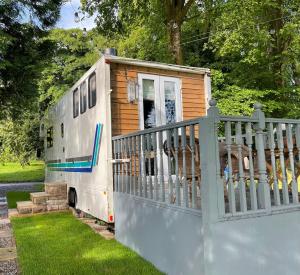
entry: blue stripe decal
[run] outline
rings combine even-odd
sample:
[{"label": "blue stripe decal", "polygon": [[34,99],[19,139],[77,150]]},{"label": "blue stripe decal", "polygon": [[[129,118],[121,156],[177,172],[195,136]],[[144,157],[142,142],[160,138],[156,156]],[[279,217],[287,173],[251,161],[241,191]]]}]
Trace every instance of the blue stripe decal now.
[{"label": "blue stripe decal", "polygon": [[48,164],[48,167],[58,168],[69,167],[90,167],[92,163],[89,161],[85,161],[87,162],[74,162],[58,163],[54,163]]},{"label": "blue stripe decal", "polygon": [[94,141],[93,148],[92,161],[83,161],[73,162],[55,163],[51,163],[47,164],[47,168],[48,167],[50,171],[54,171],[73,172],[83,172],[91,173],[93,169],[93,166],[96,166],[98,161],[100,147],[102,130],[102,124],[98,123],[96,126]]}]

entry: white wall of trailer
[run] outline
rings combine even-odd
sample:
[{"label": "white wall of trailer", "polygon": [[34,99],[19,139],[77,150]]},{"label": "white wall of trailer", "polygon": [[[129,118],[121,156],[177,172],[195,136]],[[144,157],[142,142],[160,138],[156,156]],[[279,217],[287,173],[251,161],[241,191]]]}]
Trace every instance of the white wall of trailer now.
[{"label": "white wall of trailer", "polygon": [[[49,121],[46,126],[46,130],[50,125],[54,127],[53,148],[46,148],[46,161],[59,159],[63,162],[70,158],[75,158],[93,155],[93,149],[95,133],[97,123],[102,124],[102,129],[98,162],[93,168],[92,172],[73,172],[51,171],[47,167],[46,176],[46,182],[57,181],[65,181],[69,187],[75,187],[78,199],[77,208],[94,216],[105,221],[109,221],[109,216],[113,214],[112,195],[113,183],[111,159],[111,131],[110,108],[110,84],[109,65],[105,63],[105,59],[101,58],[65,95],[49,114]],[[89,76],[96,71],[96,86],[97,88],[96,105],[90,109],[87,101],[87,109],[83,114],[79,113],[77,117],[73,119],[73,91],[78,88],[83,81],[88,81]],[[61,137],[61,123],[64,123],[64,138]]]}]

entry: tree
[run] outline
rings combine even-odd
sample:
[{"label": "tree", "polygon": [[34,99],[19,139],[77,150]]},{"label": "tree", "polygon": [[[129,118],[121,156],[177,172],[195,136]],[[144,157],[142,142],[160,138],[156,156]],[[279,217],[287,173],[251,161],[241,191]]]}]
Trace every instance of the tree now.
[{"label": "tree", "polygon": [[41,77],[38,82],[39,100],[40,108],[42,112],[47,111],[48,108],[57,102],[60,97],[96,62],[100,58],[101,50],[108,46],[106,39],[92,31],[88,32],[87,36],[83,35],[83,31],[79,29],[72,29],[68,30],[58,29],[54,29],[49,32],[48,36],[43,38],[43,43],[51,44],[50,50],[48,53],[48,58],[44,60],[44,65],[41,71]]},{"label": "tree", "polygon": [[[205,1],[189,0],[166,0],[160,1],[156,0],[148,1],[135,1],[113,0],[104,0],[100,1],[90,0],[81,0],[83,10],[91,15],[97,13],[97,18],[96,20],[99,32],[104,35],[112,37],[118,34],[124,36],[128,35],[133,25],[139,25],[156,27],[158,31],[160,23],[163,23],[165,29],[168,34],[169,38],[170,51],[176,64],[183,64],[183,59],[181,43],[181,37],[182,25],[186,20],[188,14],[192,7],[195,9]],[[154,21],[157,25],[153,26]]]},{"label": "tree", "polygon": [[9,114],[15,117],[21,114],[30,102],[37,94],[36,83],[39,76],[40,62],[48,51],[47,45],[43,44],[39,38],[45,35],[45,30],[54,24],[58,18],[62,0],[20,1],[3,0],[0,4],[0,58],[1,62],[0,69],[0,101],[1,107],[0,114],[3,118]]}]

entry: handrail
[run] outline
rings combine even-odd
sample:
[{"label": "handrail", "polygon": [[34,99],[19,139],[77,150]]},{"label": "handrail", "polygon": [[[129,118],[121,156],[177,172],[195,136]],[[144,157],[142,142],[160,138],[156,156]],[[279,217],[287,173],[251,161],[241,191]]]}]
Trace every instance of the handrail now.
[{"label": "handrail", "polygon": [[146,130],[142,130],[127,134],[123,135],[120,135],[112,137],[112,139],[113,141],[125,138],[127,138],[142,135],[154,133],[162,131],[169,130],[186,126],[197,124],[206,119],[207,117],[205,116],[203,117],[199,117],[194,119],[186,120],[183,121],[170,124],[147,129]]}]

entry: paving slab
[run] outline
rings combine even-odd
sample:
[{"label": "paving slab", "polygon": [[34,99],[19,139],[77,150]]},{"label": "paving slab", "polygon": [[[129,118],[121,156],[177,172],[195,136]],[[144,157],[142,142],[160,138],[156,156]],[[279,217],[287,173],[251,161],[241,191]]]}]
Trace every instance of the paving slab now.
[{"label": "paving slab", "polygon": [[0,248],[0,262],[3,261],[13,260],[17,258],[17,256],[16,247],[10,247],[6,248]]}]

